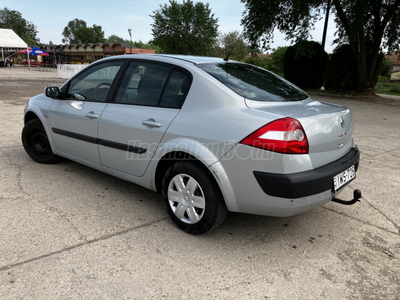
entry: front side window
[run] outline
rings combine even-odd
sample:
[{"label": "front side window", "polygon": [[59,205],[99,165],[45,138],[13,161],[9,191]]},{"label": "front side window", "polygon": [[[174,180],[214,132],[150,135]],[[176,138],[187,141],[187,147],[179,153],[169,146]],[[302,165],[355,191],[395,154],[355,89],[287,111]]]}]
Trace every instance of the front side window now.
[{"label": "front side window", "polygon": [[98,101],[102,102],[106,100],[107,95],[114,80],[124,61],[113,61],[111,62],[102,63],[88,69],[80,74],[71,81],[68,90],[67,98],[70,99],[83,100],[94,101]]},{"label": "front side window", "polygon": [[308,95],[288,82],[268,71],[252,65],[237,63],[211,63],[206,64],[198,64],[197,66],[205,71],[234,91],[241,96],[251,100],[271,102],[294,101],[298,101],[306,99]]}]

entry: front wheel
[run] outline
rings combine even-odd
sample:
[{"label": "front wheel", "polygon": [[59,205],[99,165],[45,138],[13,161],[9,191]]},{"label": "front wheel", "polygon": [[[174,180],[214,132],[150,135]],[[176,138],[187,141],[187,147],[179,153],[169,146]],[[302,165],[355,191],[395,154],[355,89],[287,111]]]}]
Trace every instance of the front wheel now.
[{"label": "front wheel", "polygon": [[22,142],[25,150],[30,157],[37,162],[41,163],[50,164],[58,162],[59,157],[55,155],[52,151],[51,146],[49,141],[45,130],[40,120],[34,119],[26,123],[22,131]]},{"label": "front wheel", "polygon": [[213,178],[200,166],[194,162],[182,161],[174,164],[170,167],[163,178],[162,187],[162,194],[168,213],[173,221],[182,229],[187,232],[193,234],[202,234],[219,226],[223,221],[227,214],[227,209],[221,191]]}]

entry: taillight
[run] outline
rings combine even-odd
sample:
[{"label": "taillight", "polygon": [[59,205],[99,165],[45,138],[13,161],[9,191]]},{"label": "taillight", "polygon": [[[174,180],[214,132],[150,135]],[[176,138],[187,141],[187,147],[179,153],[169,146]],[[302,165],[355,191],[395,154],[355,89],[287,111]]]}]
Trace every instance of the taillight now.
[{"label": "taillight", "polygon": [[240,143],[267,150],[287,154],[307,154],[309,149],[307,138],[303,128],[298,120],[287,117],[272,122],[264,126],[251,134],[241,141]]}]

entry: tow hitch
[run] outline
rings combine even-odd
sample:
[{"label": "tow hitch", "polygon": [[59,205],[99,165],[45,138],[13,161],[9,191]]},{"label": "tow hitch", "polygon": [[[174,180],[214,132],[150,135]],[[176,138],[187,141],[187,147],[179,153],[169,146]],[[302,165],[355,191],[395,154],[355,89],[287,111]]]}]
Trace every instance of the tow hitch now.
[{"label": "tow hitch", "polygon": [[340,204],[347,205],[352,205],[356,203],[361,201],[359,200],[362,196],[361,195],[361,191],[359,189],[355,189],[353,193],[353,199],[348,201],[343,200],[335,198],[334,198],[330,201],[336,202]]}]

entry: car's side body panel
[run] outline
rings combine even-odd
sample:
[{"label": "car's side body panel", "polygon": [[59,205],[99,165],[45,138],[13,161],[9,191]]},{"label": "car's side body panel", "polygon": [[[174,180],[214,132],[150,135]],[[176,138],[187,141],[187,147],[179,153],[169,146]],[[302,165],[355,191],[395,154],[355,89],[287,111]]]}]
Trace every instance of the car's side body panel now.
[{"label": "car's side body panel", "polygon": [[[134,105],[108,104],[108,105],[101,117],[98,129],[98,139],[109,141],[122,145],[126,145],[126,149],[101,145],[99,149],[101,161],[102,165],[106,167],[130,174],[136,176],[143,176],[164,134],[179,111],[178,109],[167,109],[156,107],[140,106]],[[142,124],[147,121],[151,123]]]},{"label": "car's side body panel", "polygon": [[99,120],[108,103],[100,102],[77,101],[71,100],[55,100],[49,112],[49,123],[55,146],[56,151],[64,153],[96,164],[100,164],[99,150],[99,146],[97,142],[97,136]]}]

